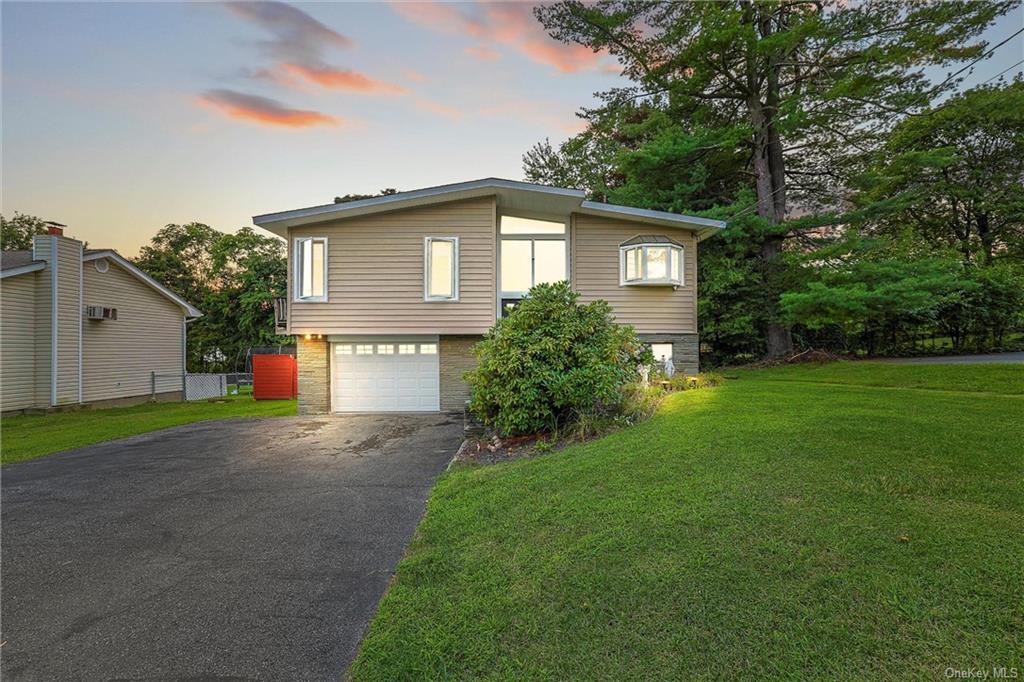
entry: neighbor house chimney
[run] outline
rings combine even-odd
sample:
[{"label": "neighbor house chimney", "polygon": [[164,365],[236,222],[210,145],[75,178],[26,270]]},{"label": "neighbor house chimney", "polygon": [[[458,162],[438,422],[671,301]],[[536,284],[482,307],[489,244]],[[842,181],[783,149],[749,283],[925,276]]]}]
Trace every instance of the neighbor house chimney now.
[{"label": "neighbor house chimney", "polygon": [[63,232],[66,225],[62,224],[52,221],[47,221],[44,223],[48,229],[48,234],[58,236],[63,236]]}]

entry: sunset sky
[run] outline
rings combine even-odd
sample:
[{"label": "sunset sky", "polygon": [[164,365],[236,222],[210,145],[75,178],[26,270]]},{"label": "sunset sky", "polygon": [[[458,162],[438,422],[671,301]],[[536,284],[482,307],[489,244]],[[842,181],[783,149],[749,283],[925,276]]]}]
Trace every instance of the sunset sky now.
[{"label": "sunset sky", "polygon": [[[68,224],[68,233],[97,246],[112,247],[131,257],[164,224],[197,220],[227,231],[251,224],[251,215],[329,202],[338,194],[374,192],[385,187],[408,189],[489,176],[521,179],[521,153],[544,136],[558,142],[581,128],[574,110],[595,103],[591,93],[623,84],[613,59],[551,40],[532,17],[530,4],[358,3],[333,4],[7,3],[2,4],[2,213],[9,217],[15,210]],[[1024,58],[1024,40],[1019,36],[974,70],[964,87],[984,81]],[[985,35],[993,45],[1024,25],[1020,7]]]}]

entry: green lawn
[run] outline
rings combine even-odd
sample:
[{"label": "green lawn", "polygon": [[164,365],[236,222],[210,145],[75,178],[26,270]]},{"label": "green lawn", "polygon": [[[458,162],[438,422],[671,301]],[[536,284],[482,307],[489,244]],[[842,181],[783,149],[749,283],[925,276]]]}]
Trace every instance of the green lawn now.
[{"label": "green lawn", "polygon": [[948,365],[908,365],[871,361],[855,361],[824,364],[791,365],[767,370],[738,370],[726,373],[730,376],[755,376],[765,379],[784,381],[798,381],[899,388],[917,388],[939,390],[977,392],[989,392],[1020,395],[1024,393],[1024,367],[1004,364]]},{"label": "green lawn", "polygon": [[944,679],[946,668],[1024,667],[1024,366],[904,366],[852,363],[746,373],[718,388],[674,394],[654,419],[606,438],[532,460],[450,471],[439,480],[418,533],[350,671],[356,680],[431,679],[521,679],[854,678],[901,677]]},{"label": "green lawn", "polygon": [[148,403],[131,407],[87,410],[39,415],[6,416],[0,419],[0,462],[7,464],[26,460],[72,448],[193,422],[232,417],[251,417],[295,415],[296,401],[255,401],[247,394],[230,396],[218,402],[204,402]]}]

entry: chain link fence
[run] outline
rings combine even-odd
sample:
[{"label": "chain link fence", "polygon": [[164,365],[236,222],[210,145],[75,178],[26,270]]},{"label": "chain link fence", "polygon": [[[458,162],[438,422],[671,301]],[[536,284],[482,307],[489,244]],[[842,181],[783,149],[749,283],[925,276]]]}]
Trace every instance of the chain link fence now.
[{"label": "chain link fence", "polygon": [[180,392],[185,401],[200,400],[223,397],[228,394],[228,376],[224,374],[182,373],[171,374],[150,372],[151,399],[156,401],[159,395],[174,392]]},{"label": "chain link fence", "polygon": [[184,379],[184,396],[186,401],[201,400],[226,396],[228,384],[227,375],[223,374],[185,374]]}]

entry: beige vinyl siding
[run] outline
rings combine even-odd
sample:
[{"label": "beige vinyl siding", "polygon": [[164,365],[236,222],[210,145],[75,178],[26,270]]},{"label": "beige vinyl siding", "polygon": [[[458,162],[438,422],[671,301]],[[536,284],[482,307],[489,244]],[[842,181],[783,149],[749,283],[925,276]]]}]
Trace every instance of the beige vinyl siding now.
[{"label": "beige vinyl siding", "polygon": [[[295,237],[328,237],[328,302],[294,302],[294,280],[289,276],[290,332],[295,333],[399,334],[405,333],[458,334],[481,334],[493,324],[495,317],[495,200],[489,197],[355,218],[291,230],[288,248],[292,251]],[[424,302],[424,237],[459,237],[459,300],[455,302]]]},{"label": "beige vinyl siding", "polygon": [[[50,373],[52,354],[52,283],[53,271],[48,263],[45,269],[35,273],[36,282],[35,303],[35,402],[37,407],[47,407],[51,405],[51,377]],[[34,241],[34,259],[48,261],[55,239],[49,236],[35,236]]]},{"label": "beige vinyl siding", "polygon": [[82,315],[80,295],[82,256],[82,242],[65,238],[57,240],[57,300],[57,383],[56,387],[57,405],[76,404],[80,399],[79,383],[80,351]]},{"label": "beige vinyl siding", "polygon": [[[611,304],[618,322],[631,325],[641,334],[672,334],[696,332],[696,241],[692,231],[633,223],[627,221],[574,214],[572,234],[572,284],[584,303],[603,298]],[[619,286],[619,244],[635,236],[654,234],[666,235],[684,245],[684,287]]]},{"label": "beige vinyl siding", "polygon": [[117,308],[118,320],[85,320],[83,338],[83,400],[87,402],[110,399],[147,395],[151,394],[151,371],[162,375],[157,382],[157,392],[181,391],[183,310],[164,296],[116,264],[113,260],[106,259],[110,269],[105,273],[97,272],[94,261],[83,262],[84,304]]},{"label": "beige vinyl siding", "polygon": [[0,375],[3,379],[0,388],[0,411],[18,410],[37,406],[35,381],[36,345],[35,328],[36,306],[35,292],[37,273],[32,272],[0,280],[0,354]]}]

